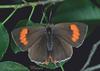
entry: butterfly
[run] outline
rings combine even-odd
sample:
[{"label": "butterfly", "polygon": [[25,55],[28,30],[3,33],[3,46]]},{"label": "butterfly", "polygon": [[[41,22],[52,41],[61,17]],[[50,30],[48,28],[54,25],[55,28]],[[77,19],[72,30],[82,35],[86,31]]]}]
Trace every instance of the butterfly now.
[{"label": "butterfly", "polygon": [[88,27],[86,24],[76,22],[72,22],[70,23],[60,23],[53,25],[54,24],[49,24],[45,26],[34,27],[34,25],[32,26],[25,26],[18,28],[14,29],[11,33],[12,33],[12,37],[17,46],[21,48],[24,51],[28,51],[28,55],[31,61],[36,63],[37,64],[48,64],[50,62],[55,63],[55,64],[62,61],[66,61],[70,59],[71,58],[73,54],[73,50],[72,47],[76,47],[76,48],[80,47],[83,42],[85,38],[87,33]]}]

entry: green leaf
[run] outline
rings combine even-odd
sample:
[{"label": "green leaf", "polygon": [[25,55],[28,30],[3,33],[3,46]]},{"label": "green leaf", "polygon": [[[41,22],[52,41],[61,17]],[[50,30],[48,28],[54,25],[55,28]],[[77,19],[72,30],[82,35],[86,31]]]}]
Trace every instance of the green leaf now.
[{"label": "green leaf", "polygon": [[28,21],[27,19],[23,20],[22,20],[17,23],[15,27],[16,28],[27,26],[32,26],[33,24],[33,22],[32,21]]},{"label": "green leaf", "polygon": [[10,61],[3,61],[5,62],[0,62],[0,70],[3,71],[29,71],[29,69],[22,65],[18,63]]},{"label": "green leaf", "polygon": [[34,28],[39,28],[45,25],[47,24],[45,24],[35,23],[31,21],[26,20],[22,20],[18,22],[15,28],[17,28],[27,26],[32,26]]},{"label": "green leaf", "polygon": [[[54,10],[54,14],[52,18],[52,22],[55,23],[71,22],[80,22],[84,23],[88,25],[88,35],[92,33],[92,32],[95,28],[98,23],[99,25],[100,19],[100,8],[93,3],[92,0],[64,0],[64,1],[59,3],[55,5]],[[100,1],[97,0],[99,5]]]},{"label": "green leaf", "polygon": [[96,0],[99,5],[100,5],[100,0]]},{"label": "green leaf", "polygon": [[61,3],[57,4],[57,7],[56,5],[57,8],[56,7],[55,13],[52,19],[54,23],[55,22],[61,22],[76,21],[91,21],[95,20],[93,21],[97,20],[98,21],[99,20],[100,22],[100,8],[96,7],[91,1],[92,0],[65,0]]},{"label": "green leaf", "polygon": [[7,31],[4,26],[4,24],[3,26],[1,22],[0,25],[0,61],[2,59],[8,47],[9,43],[9,36]]}]

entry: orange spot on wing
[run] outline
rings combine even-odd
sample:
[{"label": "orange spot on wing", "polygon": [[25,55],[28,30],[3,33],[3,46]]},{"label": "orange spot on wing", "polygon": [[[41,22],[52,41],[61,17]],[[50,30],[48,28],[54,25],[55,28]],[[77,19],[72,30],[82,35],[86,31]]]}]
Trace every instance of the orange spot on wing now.
[{"label": "orange spot on wing", "polygon": [[22,30],[21,28],[20,34],[20,38],[19,38],[21,43],[25,46],[28,44],[27,36],[28,32],[28,29],[27,28],[23,28]]},{"label": "orange spot on wing", "polygon": [[78,26],[75,24],[71,24],[70,26],[71,30],[73,30],[75,32],[79,32]]},{"label": "orange spot on wing", "polygon": [[73,37],[72,36],[72,41],[75,42],[77,42],[77,40]]},{"label": "orange spot on wing", "polygon": [[73,24],[70,25],[70,29],[72,30],[72,37],[71,38],[73,42],[77,42],[79,40],[80,36],[80,31],[77,25],[73,23]]},{"label": "orange spot on wing", "polygon": [[73,34],[72,37],[76,39],[79,39],[79,36],[75,34]]},{"label": "orange spot on wing", "polygon": [[20,40],[22,41],[20,42],[26,42],[27,41],[26,38],[24,38]]},{"label": "orange spot on wing", "polygon": [[74,32],[73,30],[73,34],[78,35],[76,36],[80,36],[80,32]]},{"label": "orange spot on wing", "polygon": [[29,43],[26,41],[24,41],[23,44],[26,45]]},{"label": "orange spot on wing", "polygon": [[27,34],[28,33],[28,29],[27,28],[23,28],[21,32],[23,34]]},{"label": "orange spot on wing", "polygon": [[22,39],[26,37],[26,35],[22,35],[21,33],[20,38],[20,40],[24,40]]}]

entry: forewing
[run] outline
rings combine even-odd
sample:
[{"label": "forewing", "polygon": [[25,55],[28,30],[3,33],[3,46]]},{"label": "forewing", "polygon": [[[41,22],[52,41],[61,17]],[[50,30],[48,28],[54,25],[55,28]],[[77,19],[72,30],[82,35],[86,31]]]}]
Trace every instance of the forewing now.
[{"label": "forewing", "polygon": [[60,23],[55,25],[55,33],[56,33],[58,37],[60,37],[70,44],[74,47],[79,47],[83,42],[85,38],[87,33],[88,27],[86,24],[73,22],[74,23]]},{"label": "forewing", "polygon": [[43,33],[41,32],[44,32],[44,28],[41,28],[35,29],[31,26],[32,27],[29,26],[24,27],[18,28],[12,31],[11,34],[12,32],[12,37],[17,46],[19,47],[24,51],[31,47],[41,36]]}]

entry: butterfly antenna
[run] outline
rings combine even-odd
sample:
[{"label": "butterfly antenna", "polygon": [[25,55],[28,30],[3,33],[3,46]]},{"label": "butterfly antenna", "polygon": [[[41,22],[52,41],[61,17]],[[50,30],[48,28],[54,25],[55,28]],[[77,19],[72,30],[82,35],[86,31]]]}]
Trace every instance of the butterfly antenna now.
[{"label": "butterfly antenna", "polygon": [[54,4],[49,4],[44,10],[40,23],[40,24],[44,24],[43,23],[44,18],[45,20],[49,25],[51,23],[52,11],[52,9],[50,10],[49,17],[46,16],[46,13],[48,9],[49,8]]},{"label": "butterfly antenna", "polygon": [[51,22],[52,14],[52,8],[49,15],[49,19],[48,24],[52,23]]},{"label": "butterfly antenna", "polygon": [[53,24],[52,21],[53,9],[55,8],[53,8],[55,5],[55,1],[53,4],[52,2],[51,9],[49,16],[49,24]]}]

